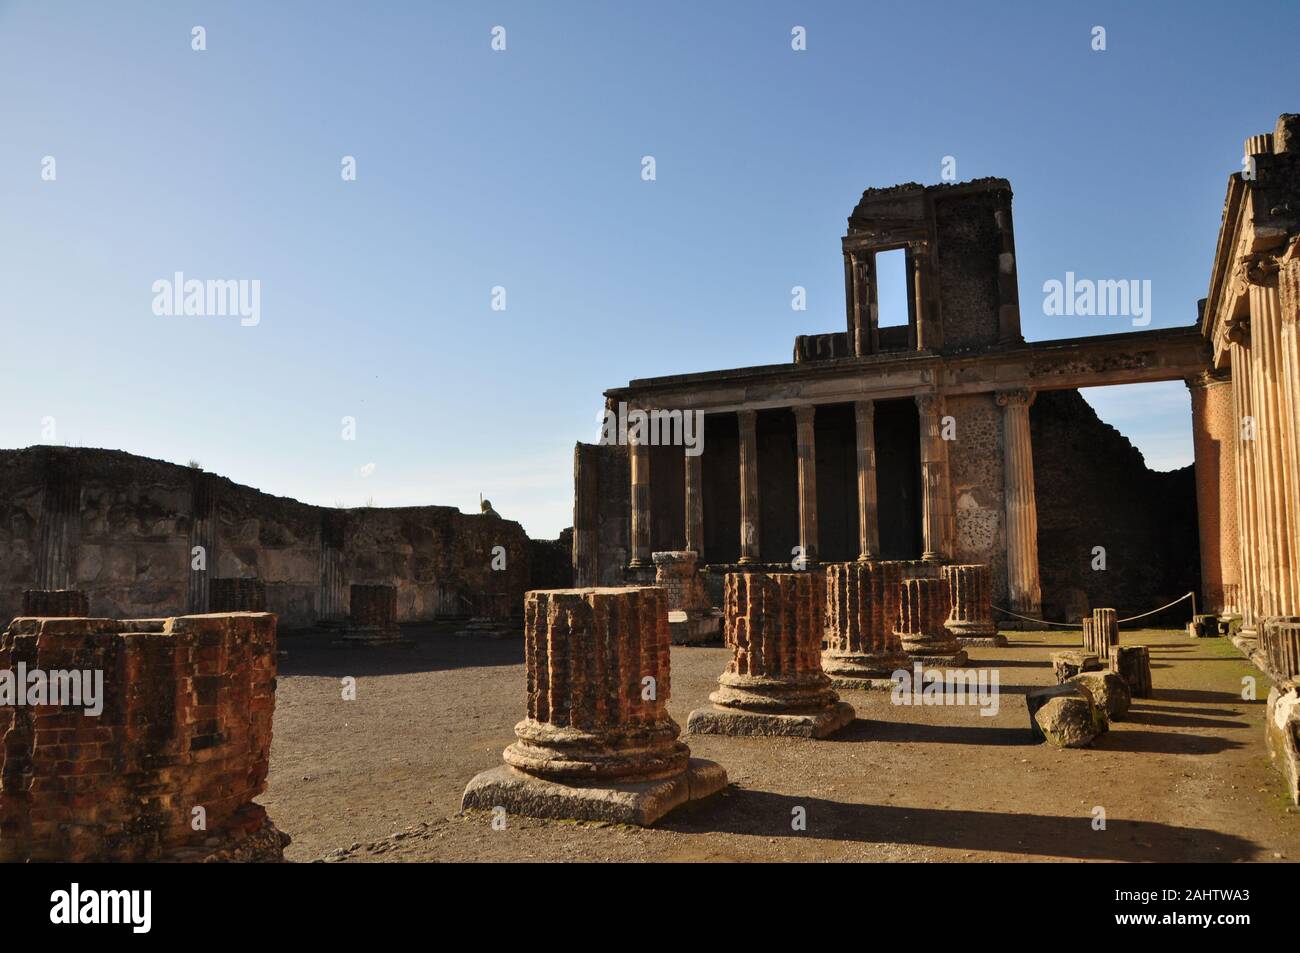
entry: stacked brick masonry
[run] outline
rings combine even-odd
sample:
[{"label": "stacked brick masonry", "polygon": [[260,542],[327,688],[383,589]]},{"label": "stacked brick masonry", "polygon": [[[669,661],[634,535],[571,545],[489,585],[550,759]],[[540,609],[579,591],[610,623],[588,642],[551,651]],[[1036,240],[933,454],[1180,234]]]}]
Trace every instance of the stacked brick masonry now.
[{"label": "stacked brick masonry", "polygon": [[[264,790],[269,760],[276,672],[276,619],[270,614],[234,614],[139,620],[18,618],[0,638],[0,669],[85,670],[103,672],[103,710],[95,717],[76,707],[11,705],[0,707],[0,732],[6,741],[0,759],[0,860],[131,861],[162,859],[219,842],[226,849],[252,834],[263,839],[272,828],[253,798]],[[206,811],[206,830],[192,828],[197,806]],[[288,840],[277,833],[267,841],[278,853]]]}]

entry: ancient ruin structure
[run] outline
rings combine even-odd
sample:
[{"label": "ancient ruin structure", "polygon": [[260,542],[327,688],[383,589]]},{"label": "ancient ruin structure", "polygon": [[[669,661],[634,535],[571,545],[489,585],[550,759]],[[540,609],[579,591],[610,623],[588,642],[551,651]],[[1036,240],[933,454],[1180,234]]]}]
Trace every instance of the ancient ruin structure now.
[{"label": "ancient ruin structure", "polygon": [[1149,648],[1145,646],[1137,645],[1119,646],[1112,647],[1109,663],[1110,670],[1121,677],[1127,683],[1132,698],[1150,698],[1152,694]]},{"label": "ancient ruin structure", "polygon": [[30,617],[83,617],[89,615],[88,600],[85,593],[78,590],[65,589],[61,590],[24,590],[22,596],[22,615]]},{"label": "ancient ruin structure", "polygon": [[712,606],[696,566],[697,556],[693,550],[672,552],[655,552],[652,557],[655,568],[655,585],[664,589],[667,596],[670,637],[673,644],[696,644],[716,641],[720,634],[722,613]]},{"label": "ancient ruin structure", "polygon": [[724,627],[726,643],[734,655],[719,680],[719,688],[709,696],[713,706],[692,711],[687,724],[688,732],[739,735],[780,735],[822,738],[852,722],[855,709],[839,700],[820,664],[826,595],[822,575],[808,572],[772,573],[754,571],[727,574],[725,585]]},{"label": "ancient ruin structure", "polygon": [[966,664],[967,657],[956,638],[945,625],[951,606],[949,585],[946,579],[920,577],[903,580],[900,586],[900,604],[896,632],[903,650],[912,661],[934,666]]},{"label": "ancient ruin structure", "polygon": [[266,610],[266,592],[265,585],[261,580],[254,578],[213,578],[209,584],[210,612],[235,612],[244,611],[261,612]]},{"label": "ancient ruin structure", "polygon": [[397,591],[395,586],[353,584],[350,588],[350,607],[348,623],[342,634],[342,641],[366,644],[391,643],[401,640],[400,628],[397,623]]},{"label": "ancient ruin structure", "polygon": [[346,623],[350,583],[395,585],[399,594],[399,622],[521,615],[524,591],[533,587],[534,568],[544,585],[571,585],[569,554],[556,561],[545,541],[529,540],[519,523],[492,515],[466,514],[448,506],[335,508],[314,506],[267,494],[210,473],[116,451],[62,447],[36,447],[24,450],[0,450],[0,620],[20,615],[23,589],[76,589],[84,592],[95,615],[136,618],[209,612],[224,604],[213,601],[213,583],[219,579],[257,579],[265,589],[265,608],[278,614],[280,628],[315,628],[322,622]]},{"label": "ancient ruin structure", "polygon": [[1084,651],[1068,650],[1050,654],[1055,679],[1058,684],[1063,684],[1073,677],[1084,672],[1101,670],[1102,666],[1098,656]]},{"label": "ancient ruin structure", "polygon": [[703,798],[726,786],[726,774],[716,763],[692,758],[665,706],[670,696],[670,652],[665,593],[652,587],[530,591],[525,602],[525,641],[527,716],[514,727],[518,740],[504,751],[505,765],[479,774],[467,785],[463,806],[546,817],[600,820],[647,825],[687,800]]},{"label": "ancient ruin structure", "polygon": [[[72,690],[70,704],[11,696],[0,709],[0,861],[280,860],[287,841],[253,799],[265,789],[270,750],[276,671],[276,619],[271,614],[223,614],[140,620],[89,618],[16,618],[0,639],[0,671],[45,671],[51,692],[57,680]],[[81,675],[103,673],[99,691]],[[99,712],[89,703],[97,692]]]},{"label": "ancient ruin structure", "polygon": [[1082,622],[1083,649],[1087,652],[1095,654],[1102,660],[1109,660],[1114,646],[1119,644],[1119,635],[1117,614],[1114,609],[1100,608],[1093,611],[1090,617],[1083,617]]},{"label": "ancient ruin structure", "polygon": [[945,625],[957,638],[961,645],[1007,645],[1007,639],[997,632],[992,613],[992,586],[990,569],[984,565],[947,565],[942,568],[942,578],[948,582],[951,600],[951,610]]},{"label": "ancient ruin structure", "polygon": [[1244,631],[1255,634],[1265,618],[1300,614],[1300,354],[1296,330],[1300,314],[1300,114],[1280,116],[1273,132],[1249,137],[1245,143],[1243,168],[1229,177],[1222,225],[1200,327],[1212,350],[1208,368],[1190,381],[1201,414],[1193,429],[1218,448],[1218,470],[1201,473],[1201,456],[1197,458],[1203,570],[1211,597],[1206,609],[1221,612],[1226,588],[1238,583]]},{"label": "ancient ruin structure", "polygon": [[856,561],[827,565],[826,570],[825,648],[822,654],[822,667],[836,687],[864,689],[885,689],[891,687],[890,673],[910,664],[895,630],[899,609],[899,589],[902,578],[900,563],[881,561]]},{"label": "ancient ruin structure", "polygon": [[1260,647],[1263,651],[1267,664],[1266,670],[1277,680],[1300,679],[1300,617],[1276,617],[1264,621],[1260,643]]},{"label": "ancient ruin structure", "polygon": [[[1116,439],[1076,394],[1077,387],[1199,378],[1208,368],[1205,340],[1194,326],[1028,343],[1022,338],[1010,183],[992,178],[965,183],[868,189],[851,213],[843,240],[846,322],[840,331],[797,337],[791,362],[641,379],[605,392],[606,411],[623,419],[644,413],[647,426],[628,429],[627,439],[575,448],[574,569],[578,584],[612,584],[646,577],[651,552],[694,548],[708,571],[717,575],[747,566],[790,568],[793,553],[828,562],[890,559],[989,566],[990,603],[1035,620],[1049,604],[1056,619],[1076,618],[1097,604],[1149,609],[1195,585],[1194,541],[1177,537],[1158,515],[1185,495],[1188,515],[1196,492],[1190,479],[1155,479],[1135,451],[1098,458],[1095,443]],[[1075,532],[1077,488],[1103,517],[1108,504],[1139,515],[1115,529],[1112,559],[1143,562],[1144,573],[1093,573]],[[877,276],[893,257],[902,257],[908,296],[906,314],[881,314]],[[1216,488],[1222,462],[1215,443],[1197,442],[1198,481]],[[1034,427],[1071,434],[1081,447],[1062,441],[1035,450]],[[683,426],[702,414],[702,442],[684,447]],[[1043,565],[1052,572],[1053,590],[1043,594]],[[1197,412],[1198,433],[1208,425]]]}]

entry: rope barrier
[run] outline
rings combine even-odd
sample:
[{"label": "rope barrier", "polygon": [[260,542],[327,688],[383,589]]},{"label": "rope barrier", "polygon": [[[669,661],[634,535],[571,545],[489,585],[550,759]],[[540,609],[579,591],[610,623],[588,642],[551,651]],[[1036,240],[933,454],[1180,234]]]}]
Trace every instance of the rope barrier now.
[{"label": "rope barrier", "polygon": [[[1163,606],[1138,615],[1117,620],[1118,624],[1133,621],[1161,612],[1189,598],[1193,599],[1193,610],[1195,610],[1195,592],[1189,591],[1188,593]],[[995,605],[991,608],[1017,618],[1041,624],[1066,628],[1082,629],[1082,624],[1057,623],[1018,614],[1002,607]]]}]

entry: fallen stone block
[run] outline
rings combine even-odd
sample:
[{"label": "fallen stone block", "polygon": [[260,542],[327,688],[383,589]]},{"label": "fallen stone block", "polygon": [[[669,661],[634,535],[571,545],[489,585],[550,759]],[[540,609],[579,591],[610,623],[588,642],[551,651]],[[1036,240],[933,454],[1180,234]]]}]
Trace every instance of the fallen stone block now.
[{"label": "fallen stone block", "polygon": [[1075,682],[1031,690],[1025,697],[1030,720],[1031,733],[1036,740],[1046,740],[1059,747],[1087,747],[1099,735],[1109,729],[1104,710],[1097,706],[1087,688]]},{"label": "fallen stone block", "polygon": [[1300,695],[1295,682],[1288,681],[1271,687],[1267,705],[1266,730],[1266,745],[1274,768],[1286,778],[1289,796],[1294,804],[1300,805],[1300,739],[1296,736],[1300,725]]},{"label": "fallen stone block", "polygon": [[1054,674],[1058,684],[1062,684],[1082,672],[1102,670],[1101,662],[1097,655],[1079,650],[1069,650],[1052,653],[1051,658]]},{"label": "fallen stone block", "polygon": [[1094,702],[1104,710],[1109,721],[1120,720],[1129,710],[1131,703],[1131,692],[1126,682],[1118,675],[1109,671],[1084,671],[1071,677],[1068,682],[1083,686],[1090,694]]}]

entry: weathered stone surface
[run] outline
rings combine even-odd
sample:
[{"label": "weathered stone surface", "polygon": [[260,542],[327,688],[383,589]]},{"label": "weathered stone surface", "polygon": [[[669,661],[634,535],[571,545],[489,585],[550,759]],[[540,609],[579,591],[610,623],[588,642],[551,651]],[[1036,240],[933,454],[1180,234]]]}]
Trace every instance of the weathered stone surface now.
[{"label": "weathered stone surface", "polygon": [[908,665],[909,661],[895,630],[902,570],[898,562],[868,561],[830,564],[826,567],[826,611],[822,667],[836,687],[866,689],[888,689],[892,684],[889,677],[894,670]]},{"label": "weathered stone surface", "polygon": [[1058,684],[1062,684],[1072,677],[1082,672],[1095,671],[1102,669],[1100,661],[1096,655],[1078,650],[1069,650],[1052,653],[1051,657],[1054,674]]},{"label": "weathered stone surface", "polygon": [[1128,686],[1132,698],[1151,698],[1152,688],[1149,651],[1146,646],[1131,645],[1129,646],[1116,646],[1113,650],[1109,662],[1110,670],[1120,676]]},{"label": "weathered stone surface", "polygon": [[692,733],[790,735],[820,738],[844,726],[855,716],[852,707],[840,701],[822,667],[820,653],[824,630],[825,584],[820,574],[809,572],[777,573],[745,572],[726,575],[724,614],[726,643],[734,654],[710,699],[714,707],[692,711],[687,726]]},{"label": "weathered stone surface", "polygon": [[22,615],[33,617],[86,617],[89,613],[87,594],[79,590],[70,589],[58,590],[24,590],[22,597]]},{"label": "weathered stone surface", "polygon": [[1109,671],[1090,671],[1075,674],[1069,681],[1083,686],[1090,694],[1094,702],[1104,710],[1109,721],[1121,720],[1128,711],[1131,703],[1131,692],[1126,682],[1118,675]]},{"label": "weathered stone surface", "polygon": [[1103,660],[1108,660],[1113,647],[1119,644],[1119,633],[1116,610],[1107,608],[1093,609],[1091,616],[1083,618],[1083,646],[1086,651],[1096,655]]},{"label": "weathered stone surface", "polygon": [[350,609],[348,622],[341,639],[343,643],[364,645],[369,644],[390,644],[402,641],[400,628],[397,624],[397,587],[385,585],[363,585],[353,584],[350,588]]},{"label": "weathered stone surface", "polygon": [[643,781],[555,782],[503,765],[481,773],[472,780],[464,792],[462,808],[489,810],[502,806],[509,814],[558,819],[598,820],[643,826],[650,826],[674,808],[688,801],[703,799],[725,788],[728,784],[726,773],[716,762],[691,757],[684,770],[666,778]]},{"label": "weathered stone surface", "polygon": [[672,644],[700,644],[718,641],[720,637],[722,613],[712,606],[697,568],[697,555],[693,550],[654,552],[651,557],[655,567],[655,585],[664,589],[667,595],[670,638]]},{"label": "weathered stone surface", "polygon": [[266,611],[266,592],[265,585],[261,580],[254,578],[213,578],[210,583],[209,598],[209,607],[211,612]]},{"label": "weathered stone surface", "polygon": [[1087,698],[1079,695],[1068,695],[1048,699],[1035,713],[1033,720],[1046,740],[1057,747],[1064,748],[1088,747],[1107,727],[1103,711]]},{"label": "weathered stone surface", "polygon": [[1038,740],[1048,740],[1061,747],[1083,747],[1108,728],[1104,711],[1096,705],[1088,688],[1076,682],[1062,684],[1034,689],[1026,693],[1025,698],[1032,736]]},{"label": "weathered stone surface", "polygon": [[960,644],[1001,646],[1006,644],[1006,638],[998,633],[992,617],[992,581],[989,566],[980,564],[966,565],[947,565],[942,567],[941,577],[948,582],[951,602],[950,613],[945,623],[946,628],[956,636]]},{"label": "weathered stone surface", "polygon": [[919,576],[904,579],[899,587],[900,601],[899,614],[895,630],[903,650],[911,660],[931,665],[962,665],[968,657],[956,639],[944,625],[950,610],[950,598],[948,582],[940,578]]},{"label": "weathered stone surface", "polygon": [[[269,762],[276,672],[276,616],[249,613],[138,620],[87,618],[17,618],[0,638],[0,668],[103,672],[102,712],[95,716],[83,707],[23,704],[0,707],[0,858],[6,861],[102,861],[279,859],[289,839],[275,829],[252,799],[264,790]],[[195,807],[205,811],[206,830],[192,829]]]},{"label": "weathered stone surface", "polygon": [[532,591],[525,598],[526,717],[515,726],[517,740],[504,751],[506,766],[484,772],[471,781],[462,800],[465,807],[496,807],[536,816],[607,820],[647,825],[684,800],[706,796],[726,785],[725,772],[714,763],[691,758],[666,705],[671,689],[666,593],[656,586]]},{"label": "weathered stone surface", "polygon": [[1267,666],[1273,678],[1283,680],[1300,677],[1300,617],[1272,617],[1264,619],[1259,627],[1259,647],[1267,661]]},{"label": "weathered stone surface", "polygon": [[1286,778],[1289,796],[1294,804],[1300,805],[1300,703],[1300,693],[1294,680],[1270,687],[1267,705],[1266,730],[1266,744],[1274,767]]}]

